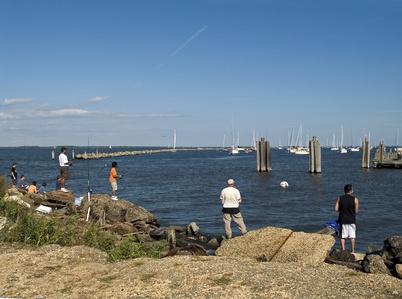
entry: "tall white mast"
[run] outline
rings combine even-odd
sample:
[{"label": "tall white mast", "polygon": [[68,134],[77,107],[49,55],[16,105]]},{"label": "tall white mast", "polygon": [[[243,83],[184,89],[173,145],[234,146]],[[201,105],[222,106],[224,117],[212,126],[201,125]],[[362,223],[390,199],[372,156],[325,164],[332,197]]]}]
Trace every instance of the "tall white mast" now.
[{"label": "tall white mast", "polygon": [[174,129],[173,142],[173,149],[175,152],[176,148],[176,129]]}]

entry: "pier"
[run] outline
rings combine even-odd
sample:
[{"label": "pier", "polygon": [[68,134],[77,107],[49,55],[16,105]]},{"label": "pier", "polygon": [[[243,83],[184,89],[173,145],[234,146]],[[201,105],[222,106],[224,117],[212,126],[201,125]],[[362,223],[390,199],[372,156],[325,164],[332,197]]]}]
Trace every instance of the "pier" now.
[{"label": "pier", "polygon": [[79,154],[75,154],[75,160],[88,160],[101,159],[117,157],[128,156],[145,155],[165,153],[172,153],[180,151],[189,151],[212,150],[217,150],[217,148],[207,147],[209,148],[176,148],[154,149],[140,150],[126,151],[112,152],[104,153],[96,151],[96,152],[85,153]]},{"label": "pier", "polygon": [[377,168],[402,168],[402,152],[387,150],[385,146],[383,140],[379,145],[376,151],[375,156],[373,160],[373,166]]}]

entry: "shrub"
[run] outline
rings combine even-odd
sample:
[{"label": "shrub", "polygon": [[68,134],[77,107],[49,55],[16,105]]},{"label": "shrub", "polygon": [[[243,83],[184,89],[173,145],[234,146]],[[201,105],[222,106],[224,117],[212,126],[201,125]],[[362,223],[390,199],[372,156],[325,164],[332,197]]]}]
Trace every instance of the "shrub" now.
[{"label": "shrub", "polygon": [[120,260],[141,257],[148,257],[159,258],[162,252],[166,250],[166,242],[158,242],[146,244],[142,243],[134,242],[132,237],[128,237],[118,244],[115,244],[116,237],[107,231],[103,231],[100,227],[94,224],[86,225],[86,223],[79,223],[78,216],[71,216],[64,222],[58,222],[47,216],[33,213],[30,209],[19,205],[14,202],[5,202],[0,199],[0,216],[5,216],[8,220],[8,226],[0,232],[0,241],[20,243],[38,246],[49,244],[58,244],[62,246],[85,245],[99,249],[108,253],[109,261],[114,262]]},{"label": "shrub", "polygon": [[92,223],[86,231],[83,237],[83,244],[88,246],[90,247],[94,247],[104,251],[109,252],[114,246],[114,238],[110,233],[102,231],[99,227]]},{"label": "shrub", "polygon": [[160,258],[160,253],[166,249],[166,244],[162,242],[156,243],[149,247],[145,246],[142,242],[138,243],[133,241],[132,237],[128,237],[115,247],[109,252],[109,260],[112,262],[125,259],[129,259],[141,257],[147,257]]},{"label": "shrub", "polygon": [[0,197],[1,199],[4,195],[6,191],[7,187],[6,178],[4,176],[0,176]]}]

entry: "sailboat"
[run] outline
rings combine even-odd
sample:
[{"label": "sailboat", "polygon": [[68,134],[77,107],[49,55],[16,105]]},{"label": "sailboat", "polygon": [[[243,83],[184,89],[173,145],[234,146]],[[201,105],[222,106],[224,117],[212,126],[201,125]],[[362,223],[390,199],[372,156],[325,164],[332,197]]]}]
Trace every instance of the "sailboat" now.
[{"label": "sailboat", "polygon": [[176,129],[174,129],[173,142],[173,152],[177,151],[176,150]]},{"label": "sailboat", "polygon": [[351,129],[351,144],[350,149],[349,147],[350,152],[358,152],[360,151],[360,147],[358,146],[354,146],[355,142],[354,143],[353,133]]},{"label": "sailboat", "polygon": [[296,140],[296,144],[300,143],[299,144],[294,150],[293,152],[292,150],[290,151],[297,155],[305,155],[309,154],[309,148],[305,147],[302,146],[302,125],[300,125],[298,132],[297,138]]},{"label": "sailboat", "polygon": [[344,154],[348,152],[346,148],[343,147],[343,126],[341,126],[341,139],[339,152],[342,154]]},{"label": "sailboat", "polygon": [[340,148],[336,146],[335,135],[336,134],[333,134],[332,143],[332,145],[330,149],[332,151],[338,151],[339,149]]},{"label": "sailboat", "polygon": [[[232,118],[232,147],[229,151],[229,154],[232,155],[239,154],[239,151],[238,147],[235,147],[235,143],[234,130],[234,121]],[[239,140],[239,135],[238,137],[238,142]]]}]

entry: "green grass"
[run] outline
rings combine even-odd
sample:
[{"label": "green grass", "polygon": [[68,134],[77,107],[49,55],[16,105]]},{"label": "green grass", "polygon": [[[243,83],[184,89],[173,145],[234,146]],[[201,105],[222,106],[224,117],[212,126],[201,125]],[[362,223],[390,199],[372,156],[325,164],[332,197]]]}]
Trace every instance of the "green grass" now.
[{"label": "green grass", "polygon": [[109,232],[102,230],[98,225],[94,224],[88,225],[80,220],[75,216],[71,216],[65,221],[59,222],[47,216],[34,213],[27,208],[21,206],[14,202],[5,202],[0,199],[0,216],[5,216],[8,220],[8,224],[0,233],[0,241],[4,242],[28,244],[35,246],[41,246],[49,244],[57,244],[63,246],[85,245],[99,249],[108,253],[109,261],[114,262],[124,259],[129,259],[141,257],[148,257],[159,258],[162,252],[166,250],[166,242],[156,242],[151,245],[135,242],[129,237],[118,243],[116,236]]}]

